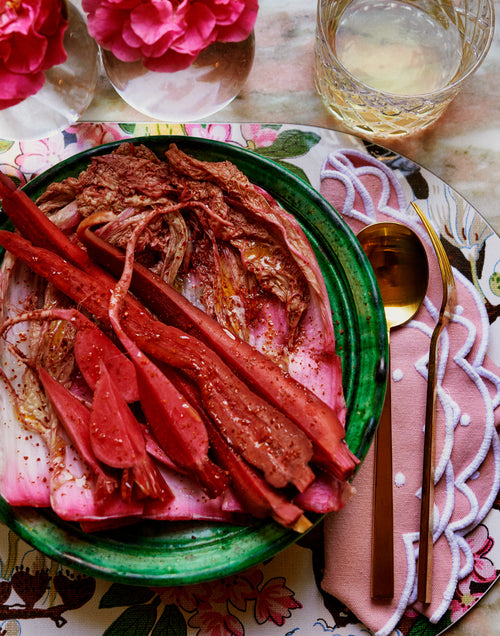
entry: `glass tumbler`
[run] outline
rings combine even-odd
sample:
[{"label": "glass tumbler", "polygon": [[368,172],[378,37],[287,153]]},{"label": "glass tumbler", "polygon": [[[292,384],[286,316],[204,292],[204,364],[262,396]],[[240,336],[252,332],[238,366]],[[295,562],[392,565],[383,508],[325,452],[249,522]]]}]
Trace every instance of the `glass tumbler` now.
[{"label": "glass tumbler", "polygon": [[477,70],[489,49],[494,31],[494,13],[493,0],[318,0],[314,75],[316,88],[326,108],[349,130],[371,138],[398,137],[418,132],[434,123],[461,89],[465,80]]}]

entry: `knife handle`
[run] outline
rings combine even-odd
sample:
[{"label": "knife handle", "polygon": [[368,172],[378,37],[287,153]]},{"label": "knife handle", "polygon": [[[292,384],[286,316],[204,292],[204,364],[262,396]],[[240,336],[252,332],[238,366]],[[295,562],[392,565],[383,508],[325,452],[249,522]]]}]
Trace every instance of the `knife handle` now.
[{"label": "knife handle", "polygon": [[391,600],[394,595],[394,548],[393,525],[393,480],[392,457],[392,427],[391,404],[391,377],[389,360],[388,365],[387,387],[381,416],[375,437],[374,448],[375,453],[374,474],[373,503],[372,551],[371,596],[373,600]]}]

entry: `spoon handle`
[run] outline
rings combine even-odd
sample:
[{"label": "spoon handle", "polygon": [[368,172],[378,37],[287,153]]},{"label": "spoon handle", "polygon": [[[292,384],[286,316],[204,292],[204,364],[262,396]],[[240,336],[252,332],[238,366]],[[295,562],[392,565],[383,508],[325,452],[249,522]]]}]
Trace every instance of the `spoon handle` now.
[{"label": "spoon handle", "polygon": [[394,551],[393,528],[393,494],[391,394],[390,361],[389,364],[387,385],[385,398],[381,416],[375,438],[374,447],[375,455],[374,474],[373,509],[372,550],[371,593],[372,599],[381,600],[391,600],[394,595]]}]

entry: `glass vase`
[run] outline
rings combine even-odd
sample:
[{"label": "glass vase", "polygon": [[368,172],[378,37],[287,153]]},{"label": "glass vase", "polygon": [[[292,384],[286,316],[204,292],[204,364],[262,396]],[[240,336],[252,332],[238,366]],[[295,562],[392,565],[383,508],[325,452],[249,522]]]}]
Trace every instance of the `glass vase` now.
[{"label": "glass vase", "polygon": [[11,140],[25,140],[42,139],[66,128],[77,120],[92,100],[99,75],[99,58],[97,45],[88,33],[85,20],[77,8],[68,1],[68,26],[64,36],[64,47],[68,57],[65,62],[55,66],[45,72],[45,83],[39,91],[14,106],[0,111],[0,138]]},{"label": "glass vase", "polygon": [[226,106],[238,95],[248,76],[253,64],[255,46],[253,33],[243,42],[216,42],[203,51],[187,69],[175,72],[157,72],[146,69],[141,62],[125,62],[118,60],[110,50],[100,49],[105,71],[112,85],[126,103],[144,115],[154,119],[171,122],[188,122],[208,117]]}]

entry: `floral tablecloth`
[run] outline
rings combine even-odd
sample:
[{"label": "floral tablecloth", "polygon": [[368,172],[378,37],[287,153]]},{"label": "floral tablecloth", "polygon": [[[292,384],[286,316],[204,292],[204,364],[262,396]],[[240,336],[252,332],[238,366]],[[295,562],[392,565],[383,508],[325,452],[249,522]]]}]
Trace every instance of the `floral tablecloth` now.
[{"label": "floral tablecloth", "polygon": [[[60,633],[94,635],[107,634],[143,636],[176,635],[231,636],[313,634],[333,633],[337,636],[353,636],[369,633],[349,609],[320,589],[323,561],[322,530],[321,524],[296,544],[266,563],[249,571],[213,582],[184,587],[156,589],[128,586],[94,578],[69,570],[28,546],[5,526],[0,526],[0,633],[9,636]],[[0,169],[23,183],[67,157],[94,146],[119,139],[145,135],[182,134],[206,137],[239,145],[278,161],[319,189],[321,166],[327,154],[336,149],[356,149],[380,160],[393,171],[405,189],[419,199],[439,203],[441,224],[455,228],[445,244],[455,267],[471,280],[483,298],[491,327],[490,357],[500,364],[500,240],[484,220],[455,192],[423,168],[385,149],[357,138],[328,130],[302,126],[258,124],[193,124],[189,125],[80,123],[45,140],[16,143],[0,140]],[[472,607],[497,579],[500,573],[500,502],[498,498],[485,520],[467,537],[474,555],[473,571],[459,583],[449,608],[438,624],[434,626],[416,612],[407,612],[398,625],[398,635],[433,635],[440,633]]]}]

